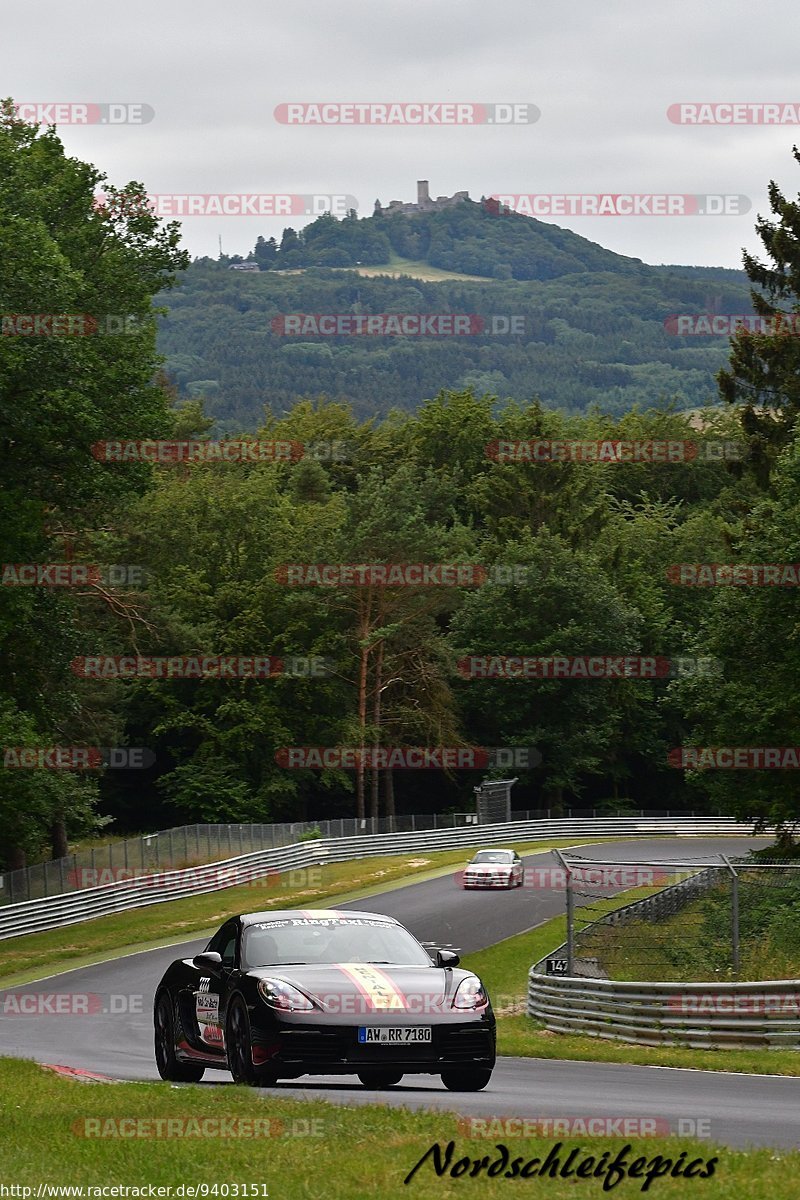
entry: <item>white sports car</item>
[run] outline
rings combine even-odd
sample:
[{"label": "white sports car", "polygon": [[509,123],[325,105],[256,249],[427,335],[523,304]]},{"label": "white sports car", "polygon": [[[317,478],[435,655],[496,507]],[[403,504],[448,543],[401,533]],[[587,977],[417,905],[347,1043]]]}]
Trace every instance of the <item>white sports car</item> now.
[{"label": "white sports car", "polygon": [[462,888],[510,888],[523,886],[523,864],[516,851],[509,849],[479,850],[466,866],[462,876]]}]

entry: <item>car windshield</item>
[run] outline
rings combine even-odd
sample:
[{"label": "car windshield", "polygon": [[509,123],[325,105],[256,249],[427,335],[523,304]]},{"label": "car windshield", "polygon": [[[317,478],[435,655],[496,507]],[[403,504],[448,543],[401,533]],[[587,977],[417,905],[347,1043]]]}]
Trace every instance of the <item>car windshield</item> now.
[{"label": "car windshield", "polygon": [[306,964],[330,965],[340,963],[378,963],[432,967],[431,958],[413,936],[400,926],[380,921],[336,919],[311,919],[299,917],[263,922],[246,927],[243,944],[243,961],[246,968]]},{"label": "car windshield", "polygon": [[507,864],[511,862],[512,858],[512,853],[508,851],[482,851],[475,854],[472,860],[475,863],[498,863]]}]

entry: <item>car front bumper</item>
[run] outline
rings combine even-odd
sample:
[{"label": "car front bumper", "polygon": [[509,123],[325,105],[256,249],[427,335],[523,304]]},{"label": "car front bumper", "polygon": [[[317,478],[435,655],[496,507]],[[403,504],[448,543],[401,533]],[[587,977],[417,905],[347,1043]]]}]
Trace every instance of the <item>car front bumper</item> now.
[{"label": "car front bumper", "polygon": [[[496,1053],[496,1034],[493,1020],[479,1019],[466,1022],[432,1025],[431,1043],[379,1044],[358,1043],[358,1026],[336,1026],[306,1023],[280,1027],[277,1031],[253,1031],[254,1062],[270,1066],[280,1074],[283,1067],[290,1074],[351,1074],[365,1069],[386,1066],[402,1069],[404,1073],[439,1073],[445,1070],[467,1066],[494,1067]],[[427,1024],[423,1017],[419,1024]]]},{"label": "car front bumper", "polygon": [[465,873],[463,880],[463,888],[507,888],[511,887],[513,880],[510,875],[500,877],[496,875],[470,875]]}]

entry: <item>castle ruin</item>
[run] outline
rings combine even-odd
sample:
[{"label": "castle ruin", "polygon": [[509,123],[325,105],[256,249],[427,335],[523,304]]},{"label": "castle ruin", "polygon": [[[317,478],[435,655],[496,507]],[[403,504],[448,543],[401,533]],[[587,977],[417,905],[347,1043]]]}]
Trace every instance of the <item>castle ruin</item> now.
[{"label": "castle ruin", "polygon": [[469,200],[469,193],[465,190],[456,192],[452,197],[442,196],[432,199],[429,192],[429,182],[425,180],[417,180],[417,202],[413,203],[393,200],[386,206],[382,206],[377,199],[375,203],[375,214],[390,215],[397,213],[408,214],[435,211],[454,207],[464,201]]}]

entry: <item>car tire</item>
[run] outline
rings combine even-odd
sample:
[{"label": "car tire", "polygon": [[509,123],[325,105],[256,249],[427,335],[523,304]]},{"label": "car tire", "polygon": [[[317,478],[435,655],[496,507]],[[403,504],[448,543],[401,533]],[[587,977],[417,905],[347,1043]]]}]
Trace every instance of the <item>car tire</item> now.
[{"label": "car tire", "polygon": [[467,1068],[455,1068],[444,1071],[441,1075],[442,1082],[448,1090],[469,1092],[482,1090],[489,1083],[493,1068],[485,1068],[469,1067]]},{"label": "car tire", "polygon": [[226,1023],[226,1050],[228,1067],[235,1083],[247,1086],[270,1086],[277,1081],[277,1074],[270,1070],[256,1067],[252,1059],[252,1041],[249,1016],[246,1005],[241,997],[235,997],[229,1006]]},{"label": "car tire", "polygon": [[403,1072],[389,1069],[360,1070],[357,1074],[360,1081],[364,1087],[372,1089],[384,1089],[395,1085],[399,1083],[403,1077]]},{"label": "car tire", "polygon": [[173,1082],[199,1082],[203,1078],[205,1069],[202,1065],[185,1063],[178,1060],[176,1054],[176,1033],[181,1032],[179,1022],[176,1031],[176,1022],[174,1017],[172,1000],[167,992],[163,992],[158,999],[154,1015],[154,1045],[157,1068],[162,1079]]}]

